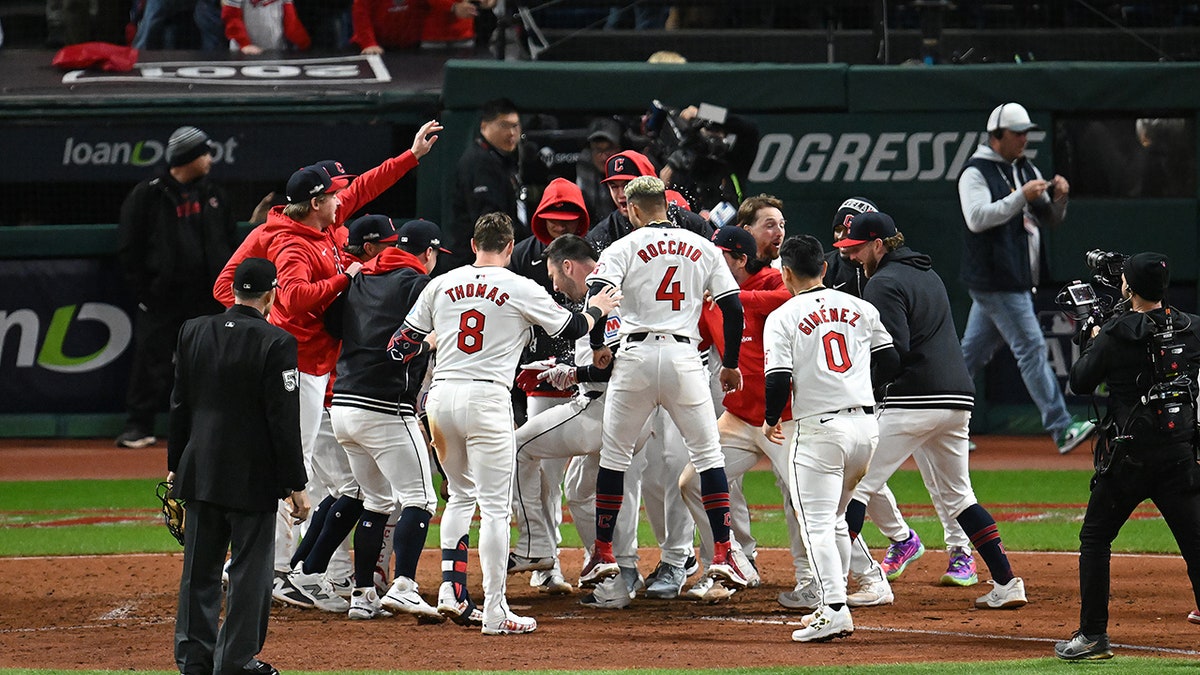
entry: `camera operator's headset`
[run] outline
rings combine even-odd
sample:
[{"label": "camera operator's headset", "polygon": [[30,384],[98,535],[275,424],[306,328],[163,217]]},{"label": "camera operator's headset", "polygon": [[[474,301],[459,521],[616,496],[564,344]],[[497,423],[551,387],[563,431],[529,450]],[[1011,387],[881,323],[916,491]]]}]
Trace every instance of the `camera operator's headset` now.
[{"label": "camera operator's headset", "polygon": [[[1004,128],[999,126],[995,129],[990,132],[992,137],[998,140],[1003,137]],[[997,122],[998,126],[1002,118],[1003,110],[1007,103],[1003,103],[999,108],[997,112]]]}]

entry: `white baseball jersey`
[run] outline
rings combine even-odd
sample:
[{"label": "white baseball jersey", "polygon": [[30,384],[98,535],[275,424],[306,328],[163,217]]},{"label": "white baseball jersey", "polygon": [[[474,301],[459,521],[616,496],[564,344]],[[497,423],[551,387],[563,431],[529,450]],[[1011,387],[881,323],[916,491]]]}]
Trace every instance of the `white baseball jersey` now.
[{"label": "white baseball jersey", "polygon": [[871,353],[892,345],[892,338],[880,321],[878,310],[868,302],[847,293],[820,287],[794,296],[767,317],[764,333],[765,374],[783,371],[792,375],[792,410],[794,419],[848,408],[872,406],[874,402],[870,373]]},{"label": "white baseball jersey", "polygon": [[422,333],[436,332],[436,357],[432,379],[488,380],[501,383],[511,383],[521,355],[530,338],[530,325],[540,325],[550,336],[557,336],[569,324],[573,313],[557,304],[542,286],[505,268],[464,266],[435,278],[428,284],[405,320],[406,325]]},{"label": "white baseball jersey", "polygon": [[620,336],[641,332],[661,333],[687,337],[697,344],[700,340],[698,325],[705,289],[710,292],[714,300],[739,292],[739,288],[718,249],[708,240],[688,230],[656,224],[638,229],[618,240],[604,250],[595,269],[588,278],[588,283],[599,281],[618,287],[622,290]]},{"label": "white baseball jersey", "polygon": [[[618,309],[614,309],[607,315],[605,324],[604,343],[613,349],[619,345],[619,332],[621,321]],[[590,365],[593,357],[593,351],[590,345],[590,334],[586,334],[577,340],[575,347],[575,364],[584,365]],[[604,391],[607,387],[607,382],[581,382],[577,385],[581,393],[592,391]]]}]

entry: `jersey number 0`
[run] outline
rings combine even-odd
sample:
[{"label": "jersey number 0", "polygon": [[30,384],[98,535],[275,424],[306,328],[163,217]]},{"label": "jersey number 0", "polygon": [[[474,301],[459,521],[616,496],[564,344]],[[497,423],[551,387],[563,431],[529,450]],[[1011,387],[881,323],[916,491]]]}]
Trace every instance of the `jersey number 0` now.
[{"label": "jersey number 0", "polygon": [[825,334],[822,338],[827,366],[830,371],[838,373],[843,373],[849,370],[852,365],[846,343],[845,335],[834,331]]}]

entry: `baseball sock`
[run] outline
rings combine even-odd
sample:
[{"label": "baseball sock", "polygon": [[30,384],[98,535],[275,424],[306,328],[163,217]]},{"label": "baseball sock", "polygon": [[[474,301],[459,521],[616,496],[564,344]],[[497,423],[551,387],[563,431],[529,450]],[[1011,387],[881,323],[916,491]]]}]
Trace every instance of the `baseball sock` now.
[{"label": "baseball sock", "polygon": [[850,536],[852,541],[859,536],[863,527],[865,519],[866,504],[853,499],[847,504],[845,518],[849,531]]},{"label": "baseball sock", "polygon": [[297,546],[296,550],[291,558],[290,565],[293,569],[307,557],[315,544],[319,534],[323,527],[326,517],[336,498],[331,495],[324,498],[313,511],[305,535]]},{"label": "baseball sock", "polygon": [[378,552],[383,547],[384,531],[389,515],[364,509],[354,533],[354,571],[356,588],[363,588],[372,587],[374,583],[375,562],[378,558]]},{"label": "baseball sock", "polygon": [[362,500],[347,496],[341,496],[331,507],[314,545],[308,556],[304,558],[303,569],[305,573],[322,573],[326,571],[328,563],[334,552],[352,531],[363,509]]},{"label": "baseball sock", "polygon": [[611,544],[616,520],[622,505],[624,490],[624,472],[612,470],[601,467],[598,469],[595,507],[596,517],[596,537],[597,541]]},{"label": "baseball sock", "polygon": [[968,535],[976,550],[984,560],[995,582],[1001,585],[1009,583],[1014,577],[1009,560],[1004,550],[997,526],[993,518],[985,508],[976,503],[966,508],[956,519]]},{"label": "baseball sock", "polygon": [[700,473],[701,490],[703,503],[713,535],[715,543],[725,543],[729,541],[730,521],[730,502],[727,477],[723,467],[716,467]]},{"label": "baseball sock", "polygon": [[466,586],[467,576],[468,544],[468,535],[464,535],[453,549],[442,549],[442,572],[443,582],[448,582],[454,584],[455,597],[456,601],[461,601],[467,598],[467,590]]},{"label": "baseball sock", "polygon": [[426,540],[431,514],[423,508],[417,507],[405,507],[402,512],[400,519],[397,523],[394,536],[395,575],[415,579],[417,565]]}]

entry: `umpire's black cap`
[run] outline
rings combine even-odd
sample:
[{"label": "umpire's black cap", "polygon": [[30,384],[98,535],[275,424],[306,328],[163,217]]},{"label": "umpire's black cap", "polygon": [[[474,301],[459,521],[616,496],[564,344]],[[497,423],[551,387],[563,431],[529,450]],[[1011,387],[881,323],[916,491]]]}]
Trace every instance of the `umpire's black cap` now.
[{"label": "umpire's black cap", "polygon": [[277,271],[275,265],[267,259],[251,257],[246,259],[239,264],[235,271],[233,286],[235,292],[250,294],[264,293],[276,287],[277,281]]}]

